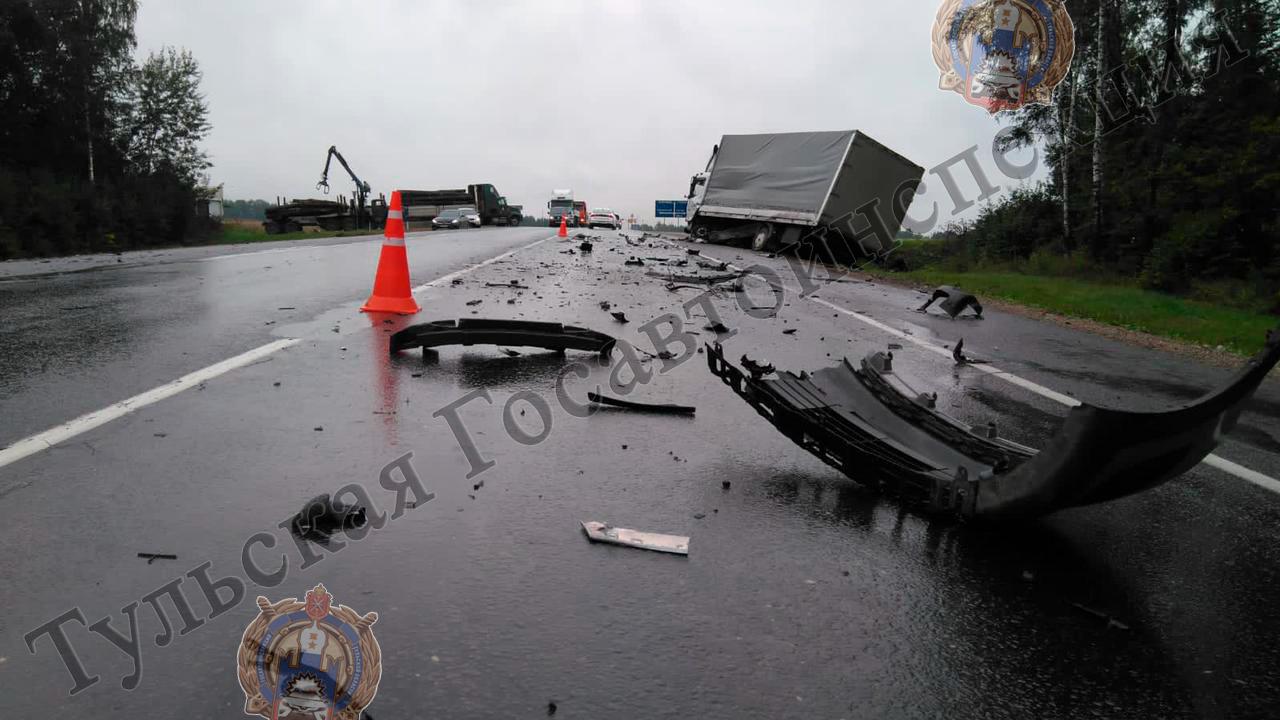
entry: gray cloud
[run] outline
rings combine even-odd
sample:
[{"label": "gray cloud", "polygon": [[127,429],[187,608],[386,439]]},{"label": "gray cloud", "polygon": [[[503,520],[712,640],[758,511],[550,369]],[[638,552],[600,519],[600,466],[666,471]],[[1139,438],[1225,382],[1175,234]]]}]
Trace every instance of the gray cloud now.
[{"label": "gray cloud", "polygon": [[[144,0],[138,18],[139,54],[170,44],[192,49],[202,66],[213,128],[208,140],[214,182],[225,182],[229,198],[313,197],[327,147],[335,143],[375,192],[492,182],[514,202],[541,210],[553,188],[570,187],[590,204],[650,218],[654,199],[680,197],[722,133],[859,128],[923,166],[934,166],[975,143],[986,149],[999,126],[982,111],[939,89],[929,44],[937,1],[861,2],[626,1],[582,2],[401,2]],[[950,210],[936,181],[928,194]],[[344,176],[333,188],[351,191]]]}]

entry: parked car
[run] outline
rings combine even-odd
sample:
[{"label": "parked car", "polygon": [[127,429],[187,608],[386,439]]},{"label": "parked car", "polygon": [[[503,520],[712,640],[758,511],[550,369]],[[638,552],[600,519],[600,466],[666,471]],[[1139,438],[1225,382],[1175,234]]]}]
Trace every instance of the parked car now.
[{"label": "parked car", "polygon": [[621,224],[618,216],[609,209],[598,208],[591,211],[588,222],[589,228],[606,227],[616,230],[621,229]]},{"label": "parked car", "polygon": [[480,227],[480,218],[474,208],[449,208],[444,210],[432,220],[432,229],[455,229],[467,227]]}]

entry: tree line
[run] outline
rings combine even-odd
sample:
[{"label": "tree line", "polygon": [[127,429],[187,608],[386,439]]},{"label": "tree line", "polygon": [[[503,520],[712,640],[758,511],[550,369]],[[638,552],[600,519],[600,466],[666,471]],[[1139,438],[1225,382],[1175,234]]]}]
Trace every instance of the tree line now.
[{"label": "tree line", "polygon": [[194,214],[200,175],[211,165],[200,145],[209,130],[207,103],[200,92],[201,68],[189,51],[163,47],[140,63],[134,60],[137,0],[4,0],[0,7],[0,114],[0,258],[128,249],[182,242],[199,230]]},{"label": "tree line", "polygon": [[1151,288],[1181,293],[1200,280],[1243,280],[1280,302],[1280,251],[1277,247],[1280,132],[1280,3],[1270,0],[1066,0],[1076,26],[1076,55],[1070,74],[1057,89],[1053,104],[1032,106],[1002,114],[1013,123],[1008,146],[1042,146],[1052,175],[1039,186],[1020,190],[985,208],[975,220],[944,229],[948,255],[964,263],[1006,263],[1043,255],[1070,257],[1076,265],[1136,279]]}]

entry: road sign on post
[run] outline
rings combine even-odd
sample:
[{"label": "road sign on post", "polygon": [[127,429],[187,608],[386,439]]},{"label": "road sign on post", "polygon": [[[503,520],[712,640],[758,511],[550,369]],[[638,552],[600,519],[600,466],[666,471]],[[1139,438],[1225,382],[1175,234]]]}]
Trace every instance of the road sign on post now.
[{"label": "road sign on post", "polygon": [[655,203],[655,218],[684,218],[687,213],[687,200],[657,200]]}]

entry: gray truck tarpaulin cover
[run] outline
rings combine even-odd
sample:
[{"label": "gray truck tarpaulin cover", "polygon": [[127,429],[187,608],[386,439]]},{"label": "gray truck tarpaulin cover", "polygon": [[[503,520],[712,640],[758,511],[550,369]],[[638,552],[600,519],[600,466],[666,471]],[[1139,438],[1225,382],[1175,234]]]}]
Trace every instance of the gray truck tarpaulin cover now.
[{"label": "gray truck tarpaulin cover", "polygon": [[811,215],[810,222],[815,222],[854,135],[854,130],[775,134],[724,135],[715,163],[713,177],[703,201],[704,205],[802,212]]}]

